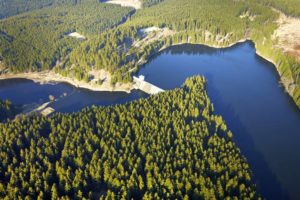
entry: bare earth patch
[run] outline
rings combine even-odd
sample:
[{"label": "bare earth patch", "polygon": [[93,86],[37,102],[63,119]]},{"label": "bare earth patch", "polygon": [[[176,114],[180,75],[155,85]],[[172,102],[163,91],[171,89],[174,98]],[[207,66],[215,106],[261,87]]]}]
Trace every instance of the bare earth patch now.
[{"label": "bare earth patch", "polygon": [[86,37],[76,32],[73,32],[67,35],[70,37],[71,37],[81,40],[85,40],[86,38]]},{"label": "bare earth patch", "polygon": [[[141,38],[140,39],[133,42],[132,47],[134,47],[138,49],[140,49],[140,51],[142,51],[144,47],[150,44],[163,39],[176,33],[176,32],[171,30],[167,28],[151,27],[147,27],[149,28],[140,29],[139,32],[140,36],[141,34]],[[138,62],[139,65],[145,64],[148,61],[141,58]],[[158,51],[160,51],[164,49],[166,47],[163,47],[163,48]]]},{"label": "bare earth patch", "polygon": [[175,34],[175,31],[173,31],[167,28],[149,27],[147,28],[146,28],[139,30],[139,33],[142,34],[142,39],[140,40],[135,41],[133,44],[133,46],[139,48],[143,46],[147,45],[154,42],[165,38],[171,35]]},{"label": "bare earth patch", "polygon": [[256,17],[257,16],[253,15],[248,11],[243,13],[240,15],[241,20],[242,19],[246,19],[244,18],[251,20],[249,21],[254,21]]},{"label": "bare earth patch", "polygon": [[133,88],[133,84],[131,83],[118,83],[114,86],[110,84],[111,77],[109,72],[108,72],[104,70],[94,70],[89,72],[89,74],[92,78],[88,81],[90,82],[79,81],[73,78],[61,76],[62,75],[52,72],[54,71],[32,72],[28,73],[8,74],[4,74],[0,75],[0,80],[6,79],[17,78],[22,78],[29,79],[42,84],[46,83],[57,82],[65,82],[79,88],[83,88],[88,89],[94,91],[118,91],[127,92],[129,93]]},{"label": "bare earth patch", "polygon": [[109,1],[105,1],[105,3],[116,4],[121,5],[123,7],[132,7],[136,9],[140,9],[142,7],[142,3],[138,0],[107,0]]},{"label": "bare earth patch", "polygon": [[273,38],[278,40],[278,42],[277,47],[281,48],[283,51],[293,56],[300,62],[300,19],[298,18],[289,17],[285,15],[282,13],[280,13],[280,17],[278,20],[279,27],[275,32],[273,36]]}]

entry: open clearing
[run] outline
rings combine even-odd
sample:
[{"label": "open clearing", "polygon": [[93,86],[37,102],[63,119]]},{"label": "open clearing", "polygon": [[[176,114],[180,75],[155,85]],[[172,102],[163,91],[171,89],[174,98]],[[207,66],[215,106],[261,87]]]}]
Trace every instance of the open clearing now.
[{"label": "open clearing", "polygon": [[71,37],[81,40],[85,40],[86,38],[86,37],[76,32],[73,32],[67,35],[70,37]]},{"label": "open clearing", "polygon": [[149,27],[147,28],[141,29],[140,28],[139,33],[143,35],[142,39],[134,42],[133,46],[139,48],[146,45],[150,44],[156,41],[160,40],[169,36],[175,34],[175,31],[173,31],[167,28]]},{"label": "open clearing", "polygon": [[116,4],[121,5],[123,7],[132,7],[136,9],[140,9],[142,7],[142,3],[138,0],[107,0],[109,1],[105,1],[105,3]]},{"label": "open clearing", "polygon": [[293,56],[300,62],[300,19],[298,18],[289,17],[285,15],[282,13],[280,13],[280,17],[278,21],[279,27],[275,32],[273,36],[274,36],[274,38],[278,40],[278,42],[277,47],[281,48],[283,51]]}]

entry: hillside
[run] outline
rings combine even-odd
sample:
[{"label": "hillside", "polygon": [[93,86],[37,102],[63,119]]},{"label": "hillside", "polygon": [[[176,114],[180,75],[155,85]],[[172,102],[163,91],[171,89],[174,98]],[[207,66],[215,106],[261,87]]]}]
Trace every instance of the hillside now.
[{"label": "hillside", "polygon": [[50,6],[65,5],[71,4],[73,5],[81,3],[83,1],[92,1],[90,0],[0,0],[0,19],[3,18],[19,14],[24,12],[28,12],[34,10],[39,9]]},{"label": "hillside", "polygon": [[[265,4],[270,2],[265,1],[257,5],[257,0],[245,1],[219,0],[184,0],[148,1],[143,1],[144,5],[153,5],[140,10],[129,20],[124,24],[114,29],[108,30],[124,21],[124,17],[129,16],[132,11],[128,8],[104,4],[89,0],[80,2],[75,2],[79,5],[64,5],[44,9],[8,19],[0,22],[0,60],[2,60],[2,68],[15,72],[33,71],[54,69],[54,71],[63,75],[86,81],[90,80],[89,73],[93,69],[109,71],[112,76],[111,83],[131,81],[131,74],[137,71],[139,66],[146,62],[149,57],[158,52],[161,48],[180,43],[200,43],[219,47],[226,46],[241,40],[249,39],[253,40],[260,54],[273,61],[276,65],[285,87],[298,105],[300,105],[300,65],[293,56],[289,56],[279,48],[274,48],[278,42],[271,38],[277,27],[278,14]],[[149,35],[141,34],[140,29],[154,26],[161,28],[168,34],[153,32]],[[76,31],[89,39],[82,42],[64,36],[72,31]],[[280,6],[280,1],[273,0],[272,5]],[[288,8],[293,7],[294,0],[286,4]],[[285,8],[287,13],[294,13],[289,9]],[[25,27],[31,27],[27,31]],[[18,34],[18,39],[14,39]]]},{"label": "hillside", "polygon": [[[282,80],[282,82],[286,89],[294,99],[298,106],[300,106],[300,62],[297,62],[298,51],[286,51],[278,45],[279,38],[274,38],[274,34],[279,26],[284,30],[287,26],[281,26],[279,20],[280,14],[271,7],[267,6],[263,3],[259,4],[255,1],[235,1],[227,0],[223,1],[217,0],[208,1],[204,0],[168,0],[137,13],[131,22],[132,24],[140,26],[150,26],[167,27],[178,32],[168,40],[166,40],[165,45],[169,45],[181,43],[198,43],[218,47],[222,47],[230,45],[241,40],[250,39],[255,43],[258,53],[275,64]],[[276,9],[285,10],[287,14],[293,16],[296,11],[300,13],[299,1],[277,1],[273,0],[266,5],[273,5],[271,2],[276,3]],[[285,30],[295,34],[289,42],[296,44],[300,35],[296,30],[299,23],[294,23],[290,26],[296,26],[293,30]],[[286,44],[292,34],[288,34],[290,36],[282,38]],[[280,5],[285,5],[281,9]]]},{"label": "hillside", "polygon": [[[166,47],[171,45],[185,43],[205,44],[216,47],[225,47],[244,40],[249,39],[255,43],[258,53],[275,64],[280,75],[283,84],[298,106],[300,105],[300,64],[294,56],[284,51],[280,48],[276,48],[278,41],[273,35],[279,25],[278,21],[280,14],[264,4],[257,4],[256,0],[246,1],[238,1],[225,0],[227,1],[215,0],[210,1],[204,0],[166,0],[157,5],[152,6],[138,11],[130,20],[115,30],[100,36],[94,40],[87,41],[77,48],[71,54],[71,63],[79,67],[83,67],[88,72],[95,63],[96,68],[103,68],[109,71],[115,76],[117,81],[127,81],[128,73],[137,71],[139,66],[145,63],[149,57]],[[155,31],[147,35],[139,34],[143,28],[148,28],[150,27],[157,27],[159,31]],[[111,51],[114,56],[98,56],[98,53],[106,55],[111,55]],[[103,42],[103,38],[109,38],[111,42]],[[161,31],[169,30],[169,34],[165,34]],[[138,42],[142,46],[135,46]],[[159,35],[165,35],[161,38]],[[150,41],[146,38],[152,38]]]},{"label": "hillside", "polygon": [[[297,165],[282,167],[277,163],[286,163],[284,158],[269,162],[270,158],[277,155],[272,147],[280,140],[286,145],[286,130],[294,124],[298,125],[290,100],[277,85],[278,78],[271,75],[273,81],[267,82],[288,100],[288,111],[276,104],[264,113],[261,108],[270,102],[265,99],[240,111],[225,101],[216,112],[206,92],[206,80],[202,77],[191,77],[179,88],[120,105],[86,108],[79,112],[70,114],[55,113],[47,118],[37,114],[14,118],[16,107],[8,101],[0,100],[0,199],[261,199],[258,188],[264,193],[273,192],[268,187],[279,184],[279,192],[282,177],[287,178],[286,172],[297,171]],[[280,82],[300,108],[300,62],[299,23],[300,9],[299,0],[148,0],[134,1],[134,7],[120,6],[97,0],[0,0],[0,79],[11,78],[32,78],[41,82],[62,81],[86,88],[101,87],[98,91],[129,91],[133,88],[132,77],[155,55],[171,46],[181,44],[203,44],[218,48],[228,47],[240,42],[250,40],[254,43],[258,54],[274,64],[280,77]],[[251,98],[235,98],[239,108],[245,106],[245,99],[255,101],[254,97],[270,95],[268,89],[255,93],[255,86],[247,88],[247,84],[257,80],[266,80],[265,76],[258,77],[245,73],[249,81],[240,87]],[[254,180],[249,164],[234,141],[235,136],[240,137],[250,161],[254,160],[252,169],[260,168]],[[282,127],[287,129],[277,132],[279,118],[270,119],[270,110],[276,110],[280,117],[292,115]],[[70,105],[70,99],[85,100],[69,91],[61,95],[66,99],[66,104]],[[236,133],[231,132],[221,116],[215,113],[225,113],[229,120]],[[297,156],[286,156],[278,149],[278,157],[292,157],[287,161],[292,164]],[[249,123],[241,123],[248,119],[238,112],[248,113],[253,110]],[[258,138],[265,132],[269,132],[273,140]],[[104,96],[114,96],[115,92],[93,97],[100,99]],[[233,76],[240,77],[239,82],[246,79],[229,70]],[[254,57],[252,46],[245,51]],[[282,190],[290,183],[285,178]],[[229,85],[225,78],[219,85]],[[223,95],[215,94],[217,99],[223,100]],[[245,54],[241,53],[239,57],[243,63]],[[89,90],[87,99],[94,96]],[[260,133],[266,122],[269,126]],[[240,93],[234,90],[225,94]],[[291,190],[298,192],[294,184]],[[70,86],[74,91],[83,92]],[[172,65],[171,73],[176,73]],[[254,126],[259,127],[248,132]],[[273,138],[274,134],[282,136]]]},{"label": "hillside", "polygon": [[300,1],[298,0],[257,0],[257,2],[262,3],[265,5],[273,7],[283,12],[287,15],[295,17],[299,17],[300,15]]},{"label": "hillside", "polygon": [[117,198],[134,199],[181,199],[185,198],[216,199],[232,198],[243,199],[255,199],[259,197],[252,181],[249,166],[232,139],[232,134],[227,128],[221,117],[213,114],[213,107],[205,91],[205,80],[199,76],[188,79],[181,88],[127,104],[110,107],[94,107],[75,114],[68,115],[56,114],[52,117],[46,118],[37,116],[27,117],[4,124],[0,124],[0,180],[0,198],[50,198],[54,199],[58,197],[72,199],[77,198],[112,199]]},{"label": "hillside", "polygon": [[[298,31],[292,40],[285,42],[285,34],[274,36],[276,32],[284,33],[287,26],[279,23],[281,14],[274,9],[280,10],[290,16],[297,16],[299,9],[297,1],[291,0],[285,3],[280,0],[251,0],[247,1],[217,0],[176,0],[154,1],[148,0],[142,1],[144,8],[139,10],[133,15],[133,9],[100,3],[92,0],[83,0],[81,1],[56,1],[54,6],[0,21],[0,71],[5,72],[24,72],[46,70],[51,70],[64,76],[88,82],[92,79],[90,72],[94,70],[104,70],[111,75],[105,79],[114,84],[120,82],[130,82],[133,74],[153,55],[166,47],[177,44],[186,43],[204,44],[216,47],[224,47],[229,46],[239,41],[250,39],[255,43],[258,53],[275,64],[281,79],[282,84],[299,107],[300,103],[300,63],[296,60],[299,53],[297,43],[296,46],[286,48],[279,44],[295,42],[299,36]],[[87,40],[83,41],[78,41],[65,36],[74,31]],[[156,28],[156,31],[143,33],[143,28]]]},{"label": "hillside", "polygon": [[28,1],[20,0],[0,0],[0,19],[6,17],[7,17],[18,14],[24,12],[33,10],[52,5],[52,2],[53,4],[54,0],[32,0]]},{"label": "hillside", "polygon": [[[276,14],[270,10],[264,11],[264,7],[255,4],[235,3],[231,1],[224,1],[216,0],[212,1],[200,0],[186,0],[182,1],[176,0],[169,0],[156,5],[140,10],[128,21],[115,29],[100,35],[90,40],[84,42],[70,53],[70,62],[78,67],[83,68],[88,71],[92,68],[105,69],[111,72],[115,77],[116,81],[128,81],[128,73],[135,72],[140,66],[146,62],[149,57],[158,52],[161,48],[180,43],[200,43],[219,46],[227,46],[240,40],[249,37],[249,25],[254,30],[258,29],[262,24],[267,22],[271,19],[276,20]],[[260,15],[255,22],[238,17],[248,10],[250,6]],[[157,27],[155,31],[143,33],[143,29],[152,27]],[[266,31],[276,25],[270,22],[270,26],[266,26]],[[231,12],[222,13],[226,7]],[[261,36],[261,28],[259,28],[260,33],[253,33]]]},{"label": "hillside", "polygon": [[8,66],[9,71],[13,72],[36,71],[51,69],[56,65],[66,61],[69,53],[74,47],[79,45],[82,41],[68,36],[68,33],[77,32],[89,38],[115,26],[124,21],[130,14],[133,9],[127,8],[123,8],[119,6],[96,3],[90,1],[77,5],[67,5],[56,7],[47,8],[13,17],[0,21],[0,59],[4,59],[5,66]]}]

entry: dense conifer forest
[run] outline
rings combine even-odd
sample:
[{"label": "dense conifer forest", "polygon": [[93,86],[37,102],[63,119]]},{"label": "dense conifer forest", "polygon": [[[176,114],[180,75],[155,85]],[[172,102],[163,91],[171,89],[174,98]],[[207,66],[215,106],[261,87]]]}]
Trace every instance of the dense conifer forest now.
[{"label": "dense conifer forest", "polygon": [[21,0],[0,0],[0,19],[6,17],[7,17],[18,14],[23,12],[30,11],[35,9],[42,8],[48,6],[52,4],[54,0],[31,0],[27,1]]},{"label": "dense conifer forest", "polygon": [[10,119],[14,117],[17,112],[17,110],[16,106],[12,105],[12,103],[10,101],[6,100],[0,100],[0,123],[3,122],[4,122],[8,119]]},{"label": "dense conifer forest", "polygon": [[253,183],[249,166],[233,141],[232,134],[227,128],[221,117],[213,114],[213,107],[205,91],[205,79],[200,77],[193,77],[186,80],[181,88],[152,96],[147,99],[138,100],[128,104],[109,107],[93,107],[74,114],[56,114],[48,118],[38,116],[24,117],[0,125],[0,198],[16,199],[21,198],[43,199],[48,198],[78,199],[87,198],[100,199],[104,198],[109,199],[154,199],[223,199],[227,198],[236,199],[255,199],[259,198]]},{"label": "dense conifer forest", "polygon": [[[46,7],[52,6],[69,5],[74,5],[79,4],[86,1],[92,1],[90,0],[0,0],[0,19],[2,18],[11,16],[25,12],[28,12],[33,10],[40,9]],[[95,3],[98,0],[94,0]]]},{"label": "dense conifer forest", "polygon": [[[246,37],[250,35],[246,30],[253,30],[253,35],[260,36],[262,31],[267,32],[265,35],[270,33],[275,28],[275,24],[271,23],[264,29],[259,28],[262,24],[266,23],[270,20],[275,20],[277,15],[270,10],[264,11],[264,6],[260,6],[255,3],[236,3],[232,1],[225,1],[215,0],[211,1],[201,0],[168,0],[156,5],[138,11],[129,21],[113,30],[86,41],[72,51],[70,55],[70,63],[75,65],[79,68],[88,71],[92,68],[102,68],[106,69],[116,76],[117,81],[128,81],[128,74],[125,73],[133,69],[137,69],[140,60],[146,60],[161,48],[180,43],[202,43],[212,45],[226,46]],[[166,37],[138,47],[131,44],[142,39],[139,32],[142,28],[156,26],[162,28],[167,28],[172,31],[171,35]],[[237,17],[248,11],[249,7],[253,7],[253,11],[259,16],[255,22]],[[230,10],[224,14],[224,9]],[[65,67],[61,70],[67,73]]]},{"label": "dense conifer forest", "polygon": [[70,51],[82,41],[69,37],[68,34],[76,31],[88,38],[94,35],[98,34],[119,24],[129,16],[132,9],[128,8],[122,8],[119,6],[106,4],[102,4],[92,1],[87,1],[86,3],[77,5],[70,5],[47,8],[29,13],[23,14],[0,22],[0,60],[2,56],[12,72],[19,71],[33,71],[50,69],[58,63],[66,59]]},{"label": "dense conifer forest", "polygon": [[[200,77],[188,78],[181,88],[122,105],[85,108],[81,112],[70,114],[57,113],[49,117],[34,115],[14,118],[16,107],[8,101],[0,101],[0,198],[15,199],[132,199],[260,199],[253,180],[249,164],[233,141],[233,134],[228,130],[222,117],[214,114],[214,109],[205,91],[205,79]],[[272,41],[272,35],[277,26],[276,21],[280,15],[273,8],[281,11],[290,16],[300,16],[299,0],[250,0],[246,1],[224,0],[144,0],[142,10],[101,3],[97,0],[28,0],[0,0],[0,37],[0,73],[12,73],[51,70],[65,76],[88,81],[88,71],[104,69],[112,75],[111,83],[132,81],[132,76],[152,55],[169,46],[182,43],[205,44],[217,47],[224,47],[245,39],[252,40],[260,53],[277,64],[282,81],[287,81],[294,87],[290,94],[300,107],[300,64],[292,57],[275,48],[276,41]],[[148,36],[141,30],[153,26],[166,31],[164,37],[137,45]],[[83,41],[67,35],[75,31],[86,37]]]}]

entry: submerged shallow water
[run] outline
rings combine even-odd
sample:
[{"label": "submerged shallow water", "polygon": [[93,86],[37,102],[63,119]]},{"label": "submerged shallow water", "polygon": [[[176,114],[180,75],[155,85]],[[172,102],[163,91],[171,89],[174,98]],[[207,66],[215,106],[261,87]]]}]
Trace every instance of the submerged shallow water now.
[{"label": "submerged shallow water", "polygon": [[69,84],[65,83],[41,84],[33,82],[34,81],[23,79],[11,79],[7,80],[0,80],[0,99],[7,99],[11,100],[14,104],[19,105],[30,104],[34,103],[41,104],[49,101],[49,96],[52,95],[58,100],[48,105],[53,108],[58,112],[65,112],[69,113],[79,111],[85,107],[95,105],[101,105],[105,106],[110,105],[120,104],[131,101],[136,99],[143,98],[147,97],[148,95],[138,90],[134,90],[129,94],[125,92],[97,92],[84,89],[77,88]]},{"label": "submerged shallow water", "polygon": [[[254,45],[250,42],[245,42],[226,49],[217,49],[199,45],[183,45],[172,47],[155,56],[138,73],[146,76],[146,80],[164,89],[171,89],[181,86],[187,77],[200,74],[206,77],[208,94],[214,105],[216,113],[222,115],[229,128],[233,132],[235,141],[248,160],[254,173],[255,180],[263,196],[269,199],[300,199],[300,195],[298,191],[300,179],[300,149],[300,112],[291,99],[279,84],[279,78],[273,65],[256,55]],[[125,93],[95,92],[76,88],[65,83],[40,85],[28,80],[15,79],[11,80],[0,81],[0,99],[8,99],[17,104],[28,104],[34,102],[47,102],[50,94],[58,98],[65,93],[67,94],[51,105],[59,112],[74,112],[91,105],[110,105],[122,103],[136,99],[147,97],[145,93],[136,90],[129,94]]]}]

